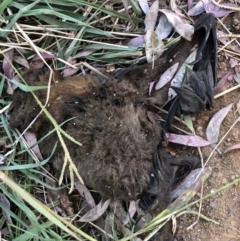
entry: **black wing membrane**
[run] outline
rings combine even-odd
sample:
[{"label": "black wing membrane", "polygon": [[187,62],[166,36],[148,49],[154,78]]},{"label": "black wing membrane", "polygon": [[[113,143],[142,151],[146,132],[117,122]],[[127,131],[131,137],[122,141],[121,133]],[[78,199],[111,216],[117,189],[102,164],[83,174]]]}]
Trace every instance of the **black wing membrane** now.
[{"label": "black wing membrane", "polygon": [[[214,89],[216,82],[217,54],[217,48],[216,25],[215,18],[210,14],[203,14],[197,21],[194,26],[195,30],[192,42],[189,46],[193,46],[193,43],[198,45],[196,59],[190,64],[193,65],[193,69],[187,68],[182,84],[180,88],[170,86],[177,92],[177,96],[173,102],[169,110],[165,126],[168,131],[173,131],[172,124],[175,114],[179,111],[184,114],[188,114],[199,113],[205,110],[205,108],[209,108],[213,106],[214,98]],[[181,40],[182,42],[185,40]]]}]

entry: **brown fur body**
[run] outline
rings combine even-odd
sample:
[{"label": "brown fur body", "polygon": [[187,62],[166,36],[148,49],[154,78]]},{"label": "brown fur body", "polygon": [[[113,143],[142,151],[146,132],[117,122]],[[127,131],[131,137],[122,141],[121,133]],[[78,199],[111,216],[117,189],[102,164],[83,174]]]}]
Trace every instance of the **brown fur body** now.
[{"label": "brown fur body", "polygon": [[[189,158],[175,158],[169,159],[161,145],[162,138],[160,128],[149,121],[147,117],[147,105],[149,101],[145,95],[143,89],[138,82],[135,83],[129,79],[105,81],[89,75],[63,79],[59,73],[55,71],[54,78],[55,82],[51,85],[47,109],[59,124],[65,123],[61,127],[77,141],[82,142],[82,147],[63,137],[72,158],[78,170],[86,185],[112,199],[128,201],[140,199],[139,206],[144,210],[152,210],[157,213],[166,208],[170,202],[172,186],[183,177],[178,172],[179,167],[186,167],[185,175],[199,163],[199,159]],[[9,112],[11,125],[23,132],[41,110],[31,93],[27,93],[17,89],[13,96],[12,108]],[[34,132],[39,140],[45,136],[52,130],[53,126],[43,112],[29,129]],[[49,72],[44,69],[29,72],[23,77],[29,85],[48,85]],[[55,131],[38,144],[44,157],[49,157],[58,139]],[[51,160],[55,170],[59,173],[62,168],[64,157],[64,151],[58,142],[58,146]],[[47,90],[40,90],[34,92],[44,105],[47,95]],[[170,235],[168,231],[162,240]]]},{"label": "brown fur body", "polygon": [[[152,163],[154,147],[156,141],[160,141],[159,131],[146,118],[146,109],[140,93],[132,86],[128,83],[120,82],[115,80],[107,83],[103,83],[95,77],[89,75],[78,77],[73,77],[63,81],[56,72],[55,77],[56,84],[52,85],[48,102],[47,109],[59,124],[73,117],[73,119],[66,122],[62,127],[72,136],[84,145],[79,146],[64,138],[72,158],[86,184],[105,195],[114,199],[127,200],[137,199],[137,198],[147,186],[150,181],[150,175],[153,170]],[[11,125],[18,128],[22,131],[27,127],[40,110],[40,109],[31,93],[27,93],[17,90],[14,95],[13,106],[11,111],[10,120]],[[45,115],[42,113],[30,129],[36,134],[38,139],[43,137],[54,128],[51,123]],[[34,73],[28,73],[25,78],[29,85],[47,85],[48,79],[48,73],[44,73],[43,69]],[[49,156],[57,140],[56,134],[52,134],[40,143],[40,148],[44,157]],[[59,146],[54,155],[53,164],[56,170],[61,170],[64,156],[62,148]],[[43,104],[46,99],[46,90],[35,91],[35,93]]]}]

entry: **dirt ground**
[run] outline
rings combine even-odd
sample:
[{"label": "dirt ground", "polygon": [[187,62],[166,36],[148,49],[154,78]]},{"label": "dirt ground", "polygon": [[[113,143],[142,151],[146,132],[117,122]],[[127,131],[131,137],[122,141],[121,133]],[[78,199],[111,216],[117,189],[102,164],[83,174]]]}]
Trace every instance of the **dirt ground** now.
[{"label": "dirt ground", "polygon": [[[206,241],[210,240],[219,241],[235,241],[240,240],[240,207],[239,184],[230,187],[206,200],[204,200],[202,204],[201,213],[209,218],[219,222],[219,225],[200,219],[198,223],[192,228],[188,229],[197,219],[197,217],[190,214],[183,215],[178,220],[178,225],[179,231],[177,237],[177,241]],[[233,150],[223,155],[219,154],[228,147],[239,142],[240,138],[240,123],[238,122],[226,137],[220,145],[218,149],[220,152],[215,152],[210,160],[208,166],[212,167],[212,173],[210,177],[204,184],[204,195],[205,195],[218,188],[240,177],[240,150]],[[219,141],[222,138],[239,116],[239,112],[237,110],[237,106],[240,101],[240,93],[238,89],[215,100],[215,107],[211,111],[207,111],[202,114],[195,117],[194,125],[198,135],[199,135],[205,138],[205,131],[208,123],[212,116],[220,109],[232,103],[235,104],[221,125]],[[218,71],[218,77],[222,76],[228,72],[230,68],[228,65],[229,60],[225,57],[221,56],[223,61],[219,62]],[[205,157],[208,157],[212,150],[212,147],[206,147],[201,149]],[[231,82],[227,82],[224,86],[221,91],[228,89],[235,85]],[[199,211],[199,204],[198,204],[190,208],[191,211]]]}]

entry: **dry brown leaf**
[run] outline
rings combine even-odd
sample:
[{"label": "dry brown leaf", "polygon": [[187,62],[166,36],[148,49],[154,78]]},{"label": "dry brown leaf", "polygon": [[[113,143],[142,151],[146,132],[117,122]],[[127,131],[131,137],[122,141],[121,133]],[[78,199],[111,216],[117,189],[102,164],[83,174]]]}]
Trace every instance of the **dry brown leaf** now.
[{"label": "dry brown leaf", "polygon": [[180,16],[170,10],[166,9],[161,9],[160,11],[165,14],[168,19],[169,22],[171,23],[175,30],[177,32],[184,38],[190,41],[191,41],[193,33],[194,33],[194,27],[192,25],[184,23]]},{"label": "dry brown leaf", "polygon": [[162,41],[158,36],[153,30],[148,30],[146,33],[145,38],[146,48],[145,46],[146,52],[146,56],[148,63],[150,63],[157,59],[163,52],[164,50],[164,45]]}]

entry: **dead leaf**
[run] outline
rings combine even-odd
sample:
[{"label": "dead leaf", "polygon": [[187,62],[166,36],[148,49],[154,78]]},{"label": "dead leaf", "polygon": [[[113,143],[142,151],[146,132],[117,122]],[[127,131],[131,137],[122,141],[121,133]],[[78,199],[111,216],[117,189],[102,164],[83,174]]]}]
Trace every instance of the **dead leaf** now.
[{"label": "dead leaf", "polygon": [[110,203],[110,207],[116,216],[121,222],[124,226],[129,222],[129,216],[127,212],[126,214],[126,212],[121,204],[122,203],[116,202],[118,201],[113,201]]},{"label": "dead leaf", "polygon": [[149,11],[149,7],[148,2],[147,0],[138,0],[138,2],[141,8],[145,14]]},{"label": "dead leaf", "polygon": [[234,80],[239,84],[240,84],[240,79],[237,75],[233,75]]},{"label": "dead leaf", "polygon": [[165,14],[161,14],[160,19],[159,17],[159,22],[155,30],[156,33],[160,39],[164,39],[169,36],[169,35],[171,32],[173,28],[172,26],[169,22]]},{"label": "dead leaf", "polygon": [[155,87],[155,90],[159,90],[160,89],[164,86],[172,79],[176,72],[178,68],[179,64],[179,62],[176,63],[166,70],[160,77],[160,78]]},{"label": "dead leaf", "polygon": [[219,133],[220,129],[220,126],[222,122],[229,112],[232,107],[233,104],[231,104],[223,108],[216,113],[214,115],[211,119],[208,125],[206,130],[206,134],[207,140],[213,144],[218,142]]},{"label": "dead leaf", "polygon": [[222,31],[218,30],[217,31],[217,36],[219,41],[224,45],[226,45],[226,48],[234,51],[235,52],[240,53],[240,48],[238,45],[234,45],[230,44],[229,45],[230,39],[229,37],[224,37],[228,34]]},{"label": "dead leaf", "polygon": [[205,11],[204,6],[202,1],[200,0],[195,6],[190,9],[188,9],[188,16],[195,16],[199,15]]},{"label": "dead leaf", "polygon": [[145,28],[146,33],[148,30],[152,30],[152,32],[155,28],[155,27],[157,20],[158,13],[159,7],[159,2],[158,0],[154,2],[146,14],[145,21],[144,20]]},{"label": "dead leaf", "polygon": [[92,208],[96,207],[95,201],[92,196],[90,192],[86,186],[79,181],[78,181],[74,183],[75,187],[81,195],[81,196],[85,198],[86,201],[90,206]]},{"label": "dead leaf", "polygon": [[109,199],[103,203],[102,204],[102,199],[98,205],[97,205],[83,216],[81,218],[79,221],[82,222],[91,222],[96,220],[103,215],[103,214],[107,209],[109,205],[111,200]]},{"label": "dead leaf", "polygon": [[130,217],[131,217],[132,219],[135,214],[137,210],[136,209],[136,202],[132,200],[133,201],[130,201],[128,212]]},{"label": "dead leaf", "polygon": [[[214,4],[210,2],[206,3],[207,2],[203,2],[203,3],[206,13],[210,13],[214,15],[214,16],[219,18],[222,17],[226,16],[232,12],[234,12],[233,10],[223,9],[225,8],[220,8]],[[224,6],[234,7],[236,7],[234,8],[238,7],[238,5],[230,3],[221,4]]]},{"label": "dead leaf", "polygon": [[230,75],[232,75],[231,71],[228,72],[228,73],[223,76],[217,84],[215,88],[215,94],[218,93],[219,93],[219,92],[223,86],[227,81]]},{"label": "dead leaf", "polygon": [[150,121],[154,126],[158,127],[159,125],[157,122],[157,115],[154,113],[150,111],[147,111],[147,116]]},{"label": "dead leaf", "polygon": [[109,214],[107,214],[104,224],[104,228],[105,232],[109,235],[112,235],[112,230],[113,232],[112,226],[113,228],[114,217],[112,216],[115,216],[111,213]]},{"label": "dead leaf", "polygon": [[188,11],[192,8],[193,4],[193,0],[188,0]]},{"label": "dead leaf", "polygon": [[137,37],[136,37],[130,40],[127,45],[130,46],[141,47],[145,45],[145,42],[144,35],[142,35]]},{"label": "dead leaf", "polygon": [[42,60],[42,58],[45,60],[49,59],[53,59],[57,57],[53,54],[45,53],[41,53],[41,58],[37,53],[32,59],[32,61]]},{"label": "dead leaf", "polygon": [[[79,69],[79,67],[74,68],[67,66],[66,67],[63,71],[63,76],[66,77],[74,75]],[[77,63],[76,59],[75,59],[72,57],[68,57],[67,62],[72,65],[73,65]]]},{"label": "dead leaf", "polygon": [[239,68],[235,67],[235,74],[233,76],[234,80],[239,84],[240,84],[240,72],[239,74],[238,69]]},{"label": "dead leaf", "polygon": [[73,59],[79,58],[83,58],[88,56],[93,53],[97,51],[97,49],[87,49],[89,50],[84,50],[74,56]]},{"label": "dead leaf", "polygon": [[24,137],[26,140],[26,141],[31,148],[31,149],[36,156],[40,161],[44,159],[43,158],[40,150],[38,144],[35,143],[37,143],[37,139],[35,134],[32,132],[28,131],[24,133]]},{"label": "dead leaf", "polygon": [[225,154],[226,153],[232,150],[240,149],[240,143],[236,143],[238,144],[235,144],[225,149],[223,153]]},{"label": "dead leaf", "polygon": [[2,69],[3,67],[4,74],[8,79],[12,79],[14,76],[14,70],[12,66],[13,58],[13,49],[11,49],[5,52],[5,56],[3,60]]},{"label": "dead leaf", "polygon": [[152,89],[155,83],[154,81],[153,81],[149,83],[149,97],[151,95]]},{"label": "dead leaf", "polygon": [[0,202],[5,208],[2,209],[2,214],[4,218],[8,223],[13,224],[11,217],[8,213],[7,210],[10,210],[10,203],[6,196],[1,193],[0,194]]},{"label": "dead leaf", "polygon": [[193,26],[189,24],[185,24],[181,18],[175,13],[170,10],[166,9],[161,9],[160,11],[165,14],[169,22],[171,23],[175,30],[177,32],[184,38],[190,41],[191,41],[193,33],[194,33],[194,28]]},{"label": "dead leaf", "polygon": [[90,206],[88,202],[84,199],[84,201],[83,199],[80,205],[80,208],[78,208],[82,211],[80,212],[84,214],[86,213],[92,209],[93,207]]},{"label": "dead leaf", "polygon": [[177,134],[167,133],[166,134],[167,141],[174,143],[180,144],[188,146],[197,147],[207,146],[213,144],[213,143],[202,138],[198,136],[181,135]]},{"label": "dead leaf", "polygon": [[229,63],[231,67],[232,68],[233,68],[238,65],[238,60],[234,59],[235,58],[230,58]]},{"label": "dead leaf", "polygon": [[148,30],[146,33],[145,38],[146,48],[145,46],[146,52],[146,56],[148,63],[150,63],[155,60],[163,53],[164,49],[164,45],[162,41],[153,30]]},{"label": "dead leaf", "polygon": [[7,91],[8,94],[11,96],[16,88],[17,87],[13,84],[11,84],[9,80],[14,79],[14,69],[12,64],[13,62],[13,49],[11,49],[6,52],[4,57],[2,66],[3,70],[4,73],[7,79],[6,80],[8,86]]},{"label": "dead leaf", "polygon": [[25,60],[27,59],[21,56],[14,56],[13,61],[23,66],[28,69],[29,69],[29,64],[27,60]]}]

